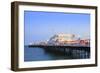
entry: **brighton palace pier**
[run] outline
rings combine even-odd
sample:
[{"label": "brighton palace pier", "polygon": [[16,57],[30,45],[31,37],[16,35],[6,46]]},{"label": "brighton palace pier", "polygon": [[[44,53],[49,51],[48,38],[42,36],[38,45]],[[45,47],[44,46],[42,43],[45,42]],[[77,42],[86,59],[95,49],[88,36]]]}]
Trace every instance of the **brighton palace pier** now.
[{"label": "brighton palace pier", "polygon": [[32,43],[28,46],[31,47],[38,47],[43,48],[48,51],[59,52],[64,52],[62,53],[70,52],[74,50],[81,50],[79,51],[83,50],[89,52],[90,52],[90,39],[84,38],[80,38],[73,34],[57,34],[53,36],[48,40],[49,41],[34,43]]}]

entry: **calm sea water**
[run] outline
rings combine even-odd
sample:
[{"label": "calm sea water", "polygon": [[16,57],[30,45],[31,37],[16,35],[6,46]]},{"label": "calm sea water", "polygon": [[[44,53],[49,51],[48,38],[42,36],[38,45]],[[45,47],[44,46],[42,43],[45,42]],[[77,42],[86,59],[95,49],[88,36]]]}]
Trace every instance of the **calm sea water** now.
[{"label": "calm sea water", "polygon": [[38,61],[51,60],[57,60],[70,59],[86,59],[90,57],[90,54],[89,53],[85,51],[75,50],[72,51],[71,54],[58,54],[54,52],[50,52],[45,50],[42,48],[34,48],[25,46],[24,49],[24,61]]}]

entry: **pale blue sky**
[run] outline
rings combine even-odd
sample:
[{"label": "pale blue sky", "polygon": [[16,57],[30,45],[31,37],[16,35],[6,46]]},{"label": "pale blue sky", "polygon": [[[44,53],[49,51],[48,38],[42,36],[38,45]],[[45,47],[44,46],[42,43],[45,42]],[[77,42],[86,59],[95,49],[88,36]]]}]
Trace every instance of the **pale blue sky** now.
[{"label": "pale blue sky", "polygon": [[28,11],[24,11],[24,26],[25,28],[24,33],[25,45],[30,43],[33,42],[43,41],[47,40],[55,34],[60,33],[69,33],[76,34],[82,37],[84,37],[84,35],[86,36],[90,36],[90,14],[76,14],[68,13],[52,12],[40,12]]}]

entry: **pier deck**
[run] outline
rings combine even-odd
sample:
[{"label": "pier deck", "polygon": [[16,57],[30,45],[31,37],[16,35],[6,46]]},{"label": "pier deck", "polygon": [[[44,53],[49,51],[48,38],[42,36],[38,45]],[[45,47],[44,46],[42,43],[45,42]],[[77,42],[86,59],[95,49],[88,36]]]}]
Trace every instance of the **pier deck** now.
[{"label": "pier deck", "polygon": [[65,52],[67,50],[65,49],[76,50],[83,50],[89,52],[90,52],[90,47],[88,46],[58,46],[46,45],[29,45],[29,47],[37,47],[42,48],[46,50],[50,50],[54,51],[52,50],[56,51],[54,50],[58,51],[56,50],[60,51],[62,48]]}]

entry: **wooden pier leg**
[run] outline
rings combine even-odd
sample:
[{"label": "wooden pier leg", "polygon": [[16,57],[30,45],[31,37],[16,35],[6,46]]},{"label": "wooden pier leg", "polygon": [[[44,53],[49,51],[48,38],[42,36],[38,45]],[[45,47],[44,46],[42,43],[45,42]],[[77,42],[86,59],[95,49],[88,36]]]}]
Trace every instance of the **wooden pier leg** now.
[{"label": "wooden pier leg", "polygon": [[66,48],[64,48],[64,55],[66,55]]}]

